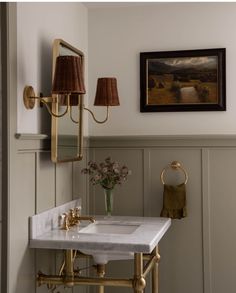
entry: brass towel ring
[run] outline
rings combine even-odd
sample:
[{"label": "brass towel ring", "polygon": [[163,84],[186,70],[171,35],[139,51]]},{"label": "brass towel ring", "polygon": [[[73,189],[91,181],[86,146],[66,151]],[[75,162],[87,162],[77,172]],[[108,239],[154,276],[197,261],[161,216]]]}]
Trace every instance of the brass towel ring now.
[{"label": "brass towel ring", "polygon": [[186,184],[188,180],[188,175],[186,171],[178,161],[173,161],[173,162],[162,170],[160,177],[161,181],[163,185],[165,184],[164,179],[164,174],[166,170],[166,169],[170,168],[174,170],[180,170],[184,173],[185,177],[184,185],[185,184]]}]

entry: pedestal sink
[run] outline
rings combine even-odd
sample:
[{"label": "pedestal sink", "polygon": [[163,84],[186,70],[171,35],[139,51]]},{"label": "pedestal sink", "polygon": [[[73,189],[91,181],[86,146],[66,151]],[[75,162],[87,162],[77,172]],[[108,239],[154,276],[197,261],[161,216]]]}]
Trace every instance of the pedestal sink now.
[{"label": "pedestal sink", "polygon": [[[125,224],[121,224],[116,222],[104,221],[99,221],[89,225],[86,227],[79,230],[79,235],[82,234],[93,235],[97,234],[104,235],[124,235],[131,234],[137,230],[135,229],[138,229],[140,225],[131,224],[127,223]],[[80,249],[81,252],[85,254],[92,255],[95,262],[95,263],[100,264],[105,264],[109,261],[114,260],[118,260],[131,259],[134,257],[134,253],[130,252],[123,252],[108,250],[102,249],[104,250],[98,250]]]}]

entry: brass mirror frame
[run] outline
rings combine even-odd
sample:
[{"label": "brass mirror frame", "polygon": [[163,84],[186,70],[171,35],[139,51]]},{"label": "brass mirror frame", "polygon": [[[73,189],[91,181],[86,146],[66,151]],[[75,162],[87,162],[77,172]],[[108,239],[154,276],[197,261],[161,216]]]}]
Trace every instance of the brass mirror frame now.
[{"label": "brass mirror frame", "polygon": [[[76,145],[77,150],[77,154],[74,158],[64,159],[60,159],[58,156],[58,118],[51,115],[51,159],[54,163],[65,162],[70,162],[82,160],[83,156],[83,119],[84,101],[84,97],[81,93],[79,96],[78,110],[79,114],[78,128],[77,147]],[[53,51],[52,74],[52,81],[54,77],[54,75],[56,62],[56,58],[60,55],[60,48],[63,47],[75,53],[81,57],[83,72],[84,75],[84,53],[78,49],[61,39],[55,39],[53,43]],[[59,105],[57,95],[53,94],[52,97],[52,112],[58,114],[59,109]]]}]

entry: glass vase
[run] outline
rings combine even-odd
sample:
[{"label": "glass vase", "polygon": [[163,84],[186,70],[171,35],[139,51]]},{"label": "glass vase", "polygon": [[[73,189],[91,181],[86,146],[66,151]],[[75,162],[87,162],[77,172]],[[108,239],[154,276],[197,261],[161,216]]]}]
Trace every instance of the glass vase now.
[{"label": "glass vase", "polygon": [[107,216],[111,216],[111,215],[113,211],[113,189],[104,189],[105,201],[105,209]]}]

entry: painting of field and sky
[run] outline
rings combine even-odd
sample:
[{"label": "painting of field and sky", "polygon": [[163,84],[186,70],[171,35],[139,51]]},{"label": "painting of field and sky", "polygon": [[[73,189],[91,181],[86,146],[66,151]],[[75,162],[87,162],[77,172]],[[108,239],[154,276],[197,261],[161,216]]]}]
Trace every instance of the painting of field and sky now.
[{"label": "painting of field and sky", "polygon": [[[156,54],[156,59],[154,54],[152,54],[150,59],[147,54],[145,61],[145,68],[146,72],[145,79],[146,94],[145,92],[146,105],[151,106],[181,106],[190,105],[192,110],[194,110],[194,105],[219,105],[222,101],[222,76],[225,76],[218,70],[222,70],[222,58],[219,59],[218,54],[207,55],[199,54],[191,56],[175,56],[171,57],[168,53],[166,58],[162,56],[158,58],[160,54]],[[176,54],[178,55],[185,55],[184,54]]]}]

